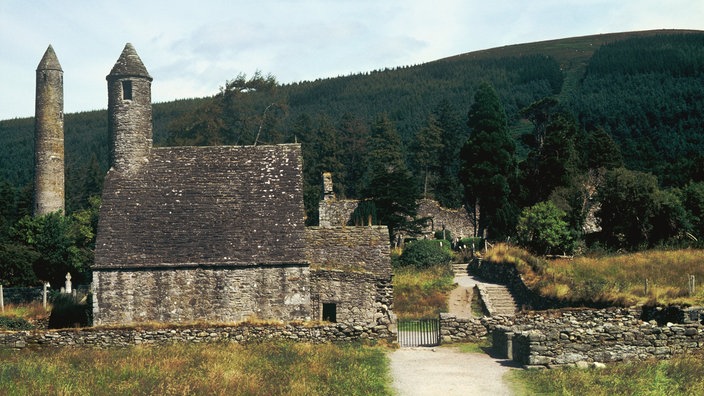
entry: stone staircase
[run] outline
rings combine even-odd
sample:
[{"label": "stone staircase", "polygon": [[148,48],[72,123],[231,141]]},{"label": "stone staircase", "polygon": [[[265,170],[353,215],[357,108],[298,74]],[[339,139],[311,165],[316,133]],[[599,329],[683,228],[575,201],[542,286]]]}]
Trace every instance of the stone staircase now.
[{"label": "stone staircase", "polygon": [[478,289],[479,295],[483,302],[490,316],[507,315],[513,316],[519,310],[519,306],[508,288],[504,285],[482,283],[484,284],[477,284],[475,289]]},{"label": "stone staircase", "polygon": [[458,263],[453,263],[452,265],[455,276],[463,276],[468,275],[468,265],[467,263],[463,263],[457,264]]}]

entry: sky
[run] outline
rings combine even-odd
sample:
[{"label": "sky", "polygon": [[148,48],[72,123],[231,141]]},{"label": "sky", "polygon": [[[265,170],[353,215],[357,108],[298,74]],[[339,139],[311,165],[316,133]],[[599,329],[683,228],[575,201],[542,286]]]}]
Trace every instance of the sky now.
[{"label": "sky", "polygon": [[152,91],[153,102],[215,95],[225,83],[243,73],[250,77],[257,71],[272,75],[282,84],[423,63],[468,52],[508,45],[596,34],[655,29],[685,29],[704,30],[704,0],[698,0],[383,0],[251,0],[170,0],[166,1],[132,0],[109,1],[95,0],[0,0],[0,120],[34,116],[35,69],[48,46],[52,44],[64,72],[64,112],[69,113],[107,108],[107,84],[105,79],[128,41],[132,43],[153,78]]}]

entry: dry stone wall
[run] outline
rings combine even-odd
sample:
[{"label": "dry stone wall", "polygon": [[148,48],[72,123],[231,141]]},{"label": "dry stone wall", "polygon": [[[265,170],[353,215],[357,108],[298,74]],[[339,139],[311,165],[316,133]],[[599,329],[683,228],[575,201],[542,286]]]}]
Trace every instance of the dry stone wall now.
[{"label": "dry stone wall", "polygon": [[536,312],[518,316],[513,327],[497,327],[494,332],[494,344],[498,351],[502,351],[516,362],[529,366],[553,366],[582,363],[603,363],[654,358],[665,359],[684,352],[696,350],[701,351],[704,346],[704,329],[699,322],[680,324],[669,323],[660,327],[655,321],[645,322],[640,319],[641,313],[640,309],[617,308],[607,309],[579,309]]},{"label": "dry stone wall", "polygon": [[160,329],[106,329],[96,328],[38,331],[0,332],[0,349],[32,349],[62,347],[88,347],[103,348],[124,347],[138,345],[165,345],[175,343],[207,343],[228,342],[247,343],[275,339],[316,343],[333,342],[345,342],[363,340],[385,340],[392,343],[396,336],[386,328],[366,327],[358,325],[349,325],[344,323],[311,325],[299,324],[273,325],[263,325],[246,322],[229,326],[197,327],[183,327]]}]

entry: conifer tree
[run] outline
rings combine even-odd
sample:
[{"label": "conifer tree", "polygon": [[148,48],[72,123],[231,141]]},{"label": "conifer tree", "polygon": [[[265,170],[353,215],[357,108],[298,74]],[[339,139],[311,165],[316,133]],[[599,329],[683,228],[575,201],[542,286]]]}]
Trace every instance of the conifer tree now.
[{"label": "conifer tree", "polygon": [[364,195],[366,199],[374,204],[379,222],[389,227],[390,238],[393,239],[403,234],[415,234],[418,230],[419,222],[416,218],[416,203],[418,196],[416,184],[405,163],[400,136],[393,124],[386,115],[381,115],[372,126],[370,138],[370,147]]},{"label": "conifer tree", "polygon": [[441,132],[441,140],[443,145],[440,156],[440,163],[437,186],[435,193],[435,197],[440,204],[444,207],[451,208],[460,208],[463,203],[463,188],[459,179],[459,175],[461,164],[460,151],[468,136],[466,126],[463,122],[460,114],[449,100],[442,100],[433,113]]},{"label": "conifer tree", "polygon": [[460,176],[465,189],[465,198],[467,209],[477,208],[482,212],[480,217],[474,209],[475,220],[479,217],[478,230],[481,235],[486,231],[491,238],[501,238],[511,234],[515,228],[517,209],[511,199],[512,185],[515,181],[516,173],[515,145],[508,132],[507,118],[499,99],[493,87],[487,83],[483,83],[476,91],[474,101],[468,113],[468,125],[471,131],[468,139],[462,149],[461,156],[463,164]]},{"label": "conifer tree", "polygon": [[437,121],[433,115],[429,115],[427,124],[417,132],[413,146],[413,156],[418,172],[421,184],[422,194],[423,198],[434,197],[433,193],[437,182],[441,156],[444,146],[442,142],[442,131]]}]

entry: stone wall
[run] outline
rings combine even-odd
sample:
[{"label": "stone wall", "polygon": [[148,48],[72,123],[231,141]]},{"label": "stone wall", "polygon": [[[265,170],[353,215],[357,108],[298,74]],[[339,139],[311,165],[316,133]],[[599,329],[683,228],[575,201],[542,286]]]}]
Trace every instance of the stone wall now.
[{"label": "stone wall", "polygon": [[93,347],[100,348],[123,347],[137,345],[163,345],[175,343],[198,343],[231,342],[244,343],[275,339],[316,343],[331,342],[345,342],[368,339],[385,340],[392,343],[395,339],[395,334],[390,332],[386,327],[366,327],[341,323],[312,325],[306,324],[266,325],[245,322],[236,325],[205,327],[182,327],[158,329],[109,329],[93,328],[64,330],[0,332],[0,349],[48,348],[57,347]]},{"label": "stone wall", "polygon": [[388,230],[384,225],[371,227],[306,227],[306,255],[311,265],[313,319],[322,319],[322,304],[335,304],[338,322],[379,326],[390,326],[396,321],[393,312],[393,288],[391,283],[392,275]]},{"label": "stone wall", "polygon": [[284,320],[307,320],[311,319],[310,304],[310,271],[308,265],[264,267],[177,268],[117,270],[95,270],[93,274],[93,316],[95,325],[156,321],[165,322],[184,322],[200,320],[227,322],[240,321],[249,317]]},{"label": "stone wall", "polygon": [[359,204],[358,200],[339,199],[332,197],[333,198],[321,200],[319,204],[319,225],[322,227],[347,226],[350,221],[353,213]]},{"label": "stone wall", "polygon": [[387,226],[355,227],[307,227],[305,233],[306,256],[314,269],[318,268],[373,273],[380,277],[391,277],[392,271],[390,257],[390,248],[388,230]]},{"label": "stone wall", "polygon": [[422,199],[417,202],[417,213],[419,217],[429,217],[432,219],[423,231],[426,234],[434,235],[434,232],[443,230],[443,226],[451,232],[453,238],[465,238],[474,236],[475,227],[470,217],[465,208],[457,209],[450,209],[442,207],[437,201],[426,199]]},{"label": "stone wall", "polygon": [[453,342],[479,342],[489,337],[498,326],[507,326],[513,324],[513,317],[496,316],[498,317],[464,318],[458,318],[456,315],[447,313],[440,313],[440,329],[442,342],[446,343]]},{"label": "stone wall", "polygon": [[641,313],[640,309],[611,308],[609,309],[579,309],[537,312],[517,316],[514,326],[495,328],[494,343],[498,351],[506,351],[513,360],[524,365],[531,366],[538,365],[547,366],[598,362],[602,363],[653,358],[665,359],[692,350],[701,350],[704,346],[704,327],[699,323],[677,324],[669,323],[660,327],[655,321],[645,322],[640,319]]},{"label": "stone wall", "polygon": [[[322,320],[322,304],[327,303],[336,304],[336,322],[359,325],[388,327],[394,320],[392,316],[392,306],[393,298],[391,293],[387,294],[381,282],[377,283],[377,278],[374,274],[324,270],[313,270],[312,275],[312,285],[315,292],[312,298],[313,317]],[[380,288],[385,291],[380,292]]]}]

